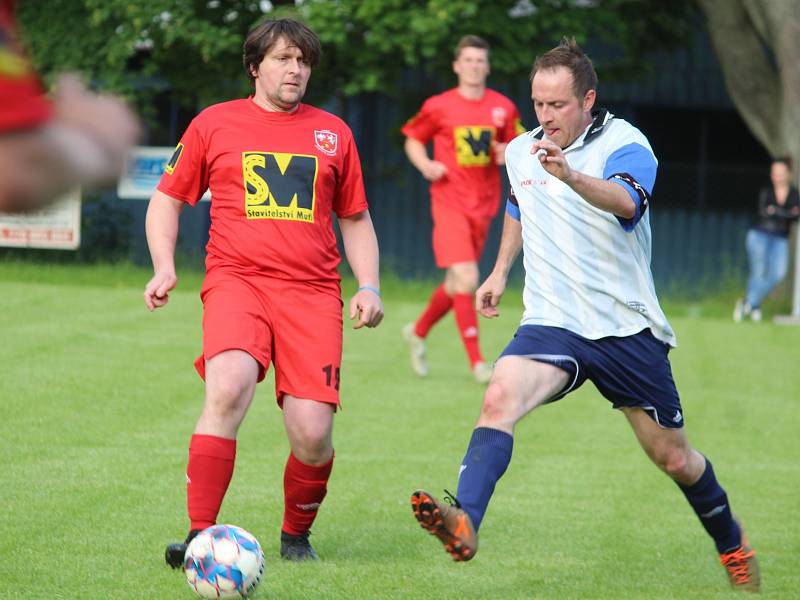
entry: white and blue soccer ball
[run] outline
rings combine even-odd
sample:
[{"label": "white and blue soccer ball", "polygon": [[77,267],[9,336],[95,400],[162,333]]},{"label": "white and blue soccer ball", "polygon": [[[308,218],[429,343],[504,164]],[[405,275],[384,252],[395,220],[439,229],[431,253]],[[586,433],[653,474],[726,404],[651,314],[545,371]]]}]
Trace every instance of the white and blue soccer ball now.
[{"label": "white and blue soccer ball", "polygon": [[202,598],[210,599],[223,598],[245,598],[252,594],[262,578],[265,563],[262,549],[256,538],[244,529],[231,525],[215,525],[202,531],[192,540],[187,549],[183,565],[190,587]]}]

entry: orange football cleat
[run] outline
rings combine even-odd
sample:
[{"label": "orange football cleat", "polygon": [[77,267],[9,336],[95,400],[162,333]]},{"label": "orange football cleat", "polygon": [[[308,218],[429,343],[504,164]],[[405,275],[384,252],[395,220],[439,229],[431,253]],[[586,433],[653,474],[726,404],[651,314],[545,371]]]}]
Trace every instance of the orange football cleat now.
[{"label": "orange football cleat", "polygon": [[478,548],[478,538],[470,517],[459,505],[456,499],[448,493],[448,498],[453,500],[454,504],[450,505],[441,502],[423,490],[416,490],[411,497],[411,502],[415,517],[422,527],[441,541],[447,551],[455,561],[467,561],[473,558]]}]

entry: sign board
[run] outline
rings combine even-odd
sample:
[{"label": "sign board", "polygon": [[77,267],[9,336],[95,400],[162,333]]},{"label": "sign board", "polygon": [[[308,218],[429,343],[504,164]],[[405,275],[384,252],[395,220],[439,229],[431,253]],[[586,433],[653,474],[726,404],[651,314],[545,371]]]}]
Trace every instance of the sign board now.
[{"label": "sign board", "polygon": [[[152,196],[161,177],[176,148],[166,147],[149,147],[139,146],[131,150],[123,173],[118,183],[117,194],[121,199],[134,199],[147,200]],[[210,195],[207,190],[202,200],[210,200]]]},{"label": "sign board", "polygon": [[0,213],[0,246],[15,247],[76,250],[80,245],[81,203],[80,189],[75,189],[57,202],[38,211],[23,213]]}]

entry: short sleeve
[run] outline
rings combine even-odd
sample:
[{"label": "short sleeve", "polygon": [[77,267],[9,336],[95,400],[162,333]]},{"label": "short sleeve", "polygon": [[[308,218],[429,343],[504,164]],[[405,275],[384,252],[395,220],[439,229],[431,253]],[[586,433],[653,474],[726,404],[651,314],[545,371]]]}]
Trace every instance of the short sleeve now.
[{"label": "short sleeve", "polygon": [[194,206],[204,194],[209,187],[209,175],[206,157],[206,145],[200,130],[200,125],[196,117],[184,133],[166,166],[157,189],[170,196]]},{"label": "short sleeve", "polygon": [[636,207],[634,217],[630,219],[618,218],[625,231],[631,231],[641,218],[647,208],[656,178],[657,164],[655,157],[650,149],[639,143],[633,142],[616,149],[607,159],[603,174],[603,178],[619,184],[628,192]]},{"label": "short sleeve", "polygon": [[342,171],[337,183],[337,188],[333,203],[333,208],[338,217],[345,218],[367,210],[368,206],[365,193],[360,159],[352,135],[348,135],[342,162]]},{"label": "short sleeve", "polygon": [[507,143],[526,131],[521,122],[521,119],[518,111],[515,105],[511,102],[509,102],[509,117],[506,121],[502,134],[501,142]]},{"label": "short sleeve", "polygon": [[518,221],[521,221],[521,213],[517,199],[512,185],[509,186],[509,193],[506,204],[506,213],[512,218]]},{"label": "short sleeve", "polygon": [[423,143],[428,143],[433,137],[438,127],[438,120],[436,116],[436,110],[432,98],[425,101],[419,112],[413,117],[401,128],[401,132],[404,136],[414,139]]}]

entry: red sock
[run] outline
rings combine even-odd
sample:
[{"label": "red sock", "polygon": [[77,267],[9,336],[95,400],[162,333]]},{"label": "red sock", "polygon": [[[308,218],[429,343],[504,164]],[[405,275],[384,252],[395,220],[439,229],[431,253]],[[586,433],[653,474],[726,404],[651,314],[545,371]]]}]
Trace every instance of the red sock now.
[{"label": "red sock", "polygon": [[216,523],[218,514],[233,473],[236,450],[236,440],[207,435],[194,434],[191,439],[189,449],[189,459],[186,472],[187,480],[187,500],[190,523],[190,529],[204,529]]},{"label": "red sock", "polygon": [[299,461],[291,452],[285,468],[284,479],[285,509],[282,530],[290,535],[300,535],[308,531],[316,517],[318,509],[327,492],[327,484],[332,468],[334,456],[329,462],[320,466],[307,465]]},{"label": "red sock", "polygon": [[473,296],[469,294],[456,294],[453,298],[453,307],[457,326],[472,368],[477,363],[483,361],[478,342],[478,327],[477,316],[473,302]]},{"label": "red sock", "polygon": [[453,305],[453,298],[446,293],[444,288],[444,284],[440,284],[434,291],[425,310],[416,322],[415,329],[415,334],[422,338],[426,337],[430,329],[442,318],[446,315]]}]

